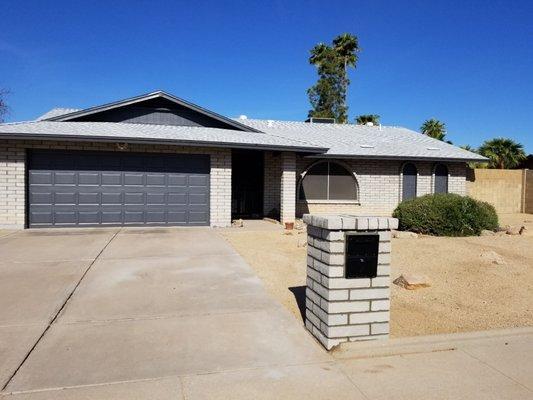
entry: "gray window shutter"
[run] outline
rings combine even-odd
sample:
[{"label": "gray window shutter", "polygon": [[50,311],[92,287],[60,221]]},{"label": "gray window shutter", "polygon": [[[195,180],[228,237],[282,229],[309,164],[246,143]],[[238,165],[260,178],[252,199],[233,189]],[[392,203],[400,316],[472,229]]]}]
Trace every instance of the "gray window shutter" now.
[{"label": "gray window shutter", "polygon": [[415,165],[411,163],[408,163],[404,165],[402,173],[403,174],[402,189],[402,200],[406,200],[411,199],[416,197],[417,185],[417,169]]},{"label": "gray window shutter", "polygon": [[446,166],[442,164],[438,164],[435,169],[434,189],[434,193],[448,193],[448,170]]}]

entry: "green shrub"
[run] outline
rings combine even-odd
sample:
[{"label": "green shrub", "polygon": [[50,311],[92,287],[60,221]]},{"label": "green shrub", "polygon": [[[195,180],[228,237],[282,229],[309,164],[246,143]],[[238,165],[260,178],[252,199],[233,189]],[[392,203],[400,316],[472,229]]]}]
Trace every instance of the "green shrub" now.
[{"label": "green shrub", "polygon": [[478,201],[470,197],[453,194],[433,194],[407,200],[399,204],[392,215],[399,219],[399,229],[425,234],[441,236],[470,236],[479,235],[482,230],[496,230],[498,226],[498,218],[494,207],[487,203]]}]

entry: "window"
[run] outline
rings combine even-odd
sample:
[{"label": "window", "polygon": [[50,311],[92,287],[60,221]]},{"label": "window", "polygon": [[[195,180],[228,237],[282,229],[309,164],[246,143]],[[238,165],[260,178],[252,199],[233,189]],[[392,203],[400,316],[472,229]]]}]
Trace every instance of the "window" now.
[{"label": "window", "polygon": [[403,166],[402,173],[402,200],[406,200],[411,199],[416,197],[417,187],[417,169],[415,165],[411,163],[407,163]]},{"label": "window", "polygon": [[445,165],[441,164],[437,164],[435,168],[434,179],[434,193],[448,193],[448,169]]},{"label": "window", "polygon": [[299,195],[299,199],[307,201],[310,200],[355,201],[357,198],[357,184],[355,179],[351,173],[340,164],[333,162],[320,162],[308,169],[303,178],[300,185]]}]

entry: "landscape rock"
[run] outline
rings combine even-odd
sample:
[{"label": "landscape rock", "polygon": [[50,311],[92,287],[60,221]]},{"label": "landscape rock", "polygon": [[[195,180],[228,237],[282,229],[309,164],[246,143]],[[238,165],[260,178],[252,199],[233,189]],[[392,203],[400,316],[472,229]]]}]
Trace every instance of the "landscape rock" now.
[{"label": "landscape rock", "polygon": [[490,251],[483,251],[480,255],[481,258],[487,262],[494,264],[500,265],[504,265],[505,261],[503,257],[494,251],[492,250],[488,250]]},{"label": "landscape rock", "polygon": [[495,236],[496,234],[497,233],[489,230],[483,230],[480,232],[480,236]]},{"label": "landscape rock", "polygon": [[307,237],[303,235],[299,235],[298,238],[297,246],[298,248],[305,247],[307,244]]},{"label": "landscape rock", "polygon": [[414,290],[431,286],[430,280],[427,276],[420,274],[403,274],[394,280],[393,283],[408,290]]},{"label": "landscape rock", "polygon": [[525,227],[514,226],[510,226],[506,229],[506,233],[509,235],[520,235],[521,233],[522,228],[526,229],[525,228]]},{"label": "landscape rock", "polygon": [[241,219],[236,219],[238,220],[234,220],[232,221],[232,225],[233,227],[237,227],[241,228],[244,227],[244,221]]},{"label": "landscape rock", "polygon": [[408,231],[402,231],[392,230],[391,233],[392,237],[395,238],[405,239],[406,238],[418,238],[418,234]]},{"label": "landscape rock", "polygon": [[306,228],[306,224],[301,220],[296,220],[295,222],[294,229],[302,231],[301,230],[307,229]]}]

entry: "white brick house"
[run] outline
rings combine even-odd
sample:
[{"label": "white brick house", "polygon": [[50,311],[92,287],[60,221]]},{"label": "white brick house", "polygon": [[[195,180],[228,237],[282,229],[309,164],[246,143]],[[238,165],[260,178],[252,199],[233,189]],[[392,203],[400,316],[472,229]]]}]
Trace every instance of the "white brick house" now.
[{"label": "white brick house", "polygon": [[371,215],[389,215],[402,199],[434,192],[465,193],[466,161],[484,160],[478,155],[403,128],[241,119],[229,119],[163,92],[153,93],[83,110],[55,109],[34,121],[0,124],[0,226],[17,227],[44,227],[122,225],[197,225],[228,226],[234,217],[258,218],[269,215],[288,223],[304,213],[331,213],[346,212]]}]

